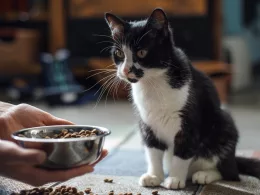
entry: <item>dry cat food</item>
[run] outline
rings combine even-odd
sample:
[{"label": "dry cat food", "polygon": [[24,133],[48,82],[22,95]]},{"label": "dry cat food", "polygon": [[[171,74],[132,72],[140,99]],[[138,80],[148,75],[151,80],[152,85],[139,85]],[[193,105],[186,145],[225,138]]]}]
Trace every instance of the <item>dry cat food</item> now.
[{"label": "dry cat food", "polygon": [[109,179],[107,178],[103,180],[105,181],[103,182],[108,183],[113,183],[113,179]]},{"label": "dry cat food", "polygon": [[[57,139],[76,138],[81,138],[94,136],[101,135],[102,133],[102,132],[97,130],[97,129],[90,130],[86,130],[82,129],[81,131],[75,131],[71,129],[62,129],[60,133],[49,136],[41,136],[41,138],[50,139]],[[18,134],[19,137],[26,137],[22,134]]]},{"label": "dry cat food", "polygon": [[88,194],[92,193],[91,192],[91,188],[87,188],[86,190],[85,188],[85,193]]},{"label": "dry cat food", "polygon": [[156,191],[152,191],[152,194],[154,195],[158,195],[158,191],[154,190]]},{"label": "dry cat food", "polygon": [[[94,193],[93,193],[91,188],[86,188],[83,193],[83,191],[79,191],[76,187],[72,187],[63,185],[62,186],[54,188],[48,187],[50,188],[43,188],[45,187],[39,188],[34,188],[30,190],[21,190],[20,193],[13,193],[10,195],[87,195],[99,195]],[[134,194],[130,192],[126,193],[115,193],[114,190],[112,190],[106,194],[111,195],[132,195]],[[159,191],[153,191],[152,194],[155,195],[159,195],[158,192]],[[137,195],[141,195],[141,193],[137,193]]]},{"label": "dry cat food", "polygon": [[12,195],[84,195],[84,192],[76,190],[78,189],[74,187],[68,187],[64,185],[65,186],[58,187],[54,189],[50,187],[51,188],[34,188],[30,190],[21,190],[20,193],[12,193]]}]

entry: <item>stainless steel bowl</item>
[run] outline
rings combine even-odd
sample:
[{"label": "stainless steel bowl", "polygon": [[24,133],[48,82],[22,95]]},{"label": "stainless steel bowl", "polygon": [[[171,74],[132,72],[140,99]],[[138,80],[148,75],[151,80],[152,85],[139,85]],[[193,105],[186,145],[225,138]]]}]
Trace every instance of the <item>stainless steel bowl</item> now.
[{"label": "stainless steel bowl", "polygon": [[[12,136],[18,143],[21,147],[28,148],[39,149],[45,151],[47,155],[47,160],[40,166],[45,168],[56,169],[66,169],[76,167],[82,165],[88,164],[92,164],[100,158],[104,143],[105,137],[111,133],[108,129],[101,127],[94,126],[74,125],[60,125],[56,126],[45,126],[25,129],[15,132]],[[51,137],[52,135],[60,133],[62,129],[67,129],[71,131],[78,132],[82,130],[82,129],[87,130],[97,129],[102,134],[95,136],[81,138],[55,139],[44,139],[43,137],[47,136]],[[25,137],[17,136],[21,134]]]}]

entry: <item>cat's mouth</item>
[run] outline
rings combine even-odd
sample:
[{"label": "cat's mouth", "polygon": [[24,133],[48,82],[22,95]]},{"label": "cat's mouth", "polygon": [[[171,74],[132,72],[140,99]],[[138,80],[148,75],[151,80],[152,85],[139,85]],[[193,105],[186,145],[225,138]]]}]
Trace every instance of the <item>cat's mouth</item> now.
[{"label": "cat's mouth", "polygon": [[126,79],[131,83],[137,83],[138,81],[138,79],[128,78]]},{"label": "cat's mouth", "polygon": [[120,76],[118,77],[126,82],[131,84],[132,83],[136,83],[140,80],[136,78],[131,78],[127,77],[123,76],[125,77]]},{"label": "cat's mouth", "polygon": [[123,80],[129,83],[136,83],[141,79],[139,78],[134,74],[133,73],[123,74],[119,72],[118,77]]},{"label": "cat's mouth", "polygon": [[139,68],[139,69],[134,66],[133,66],[129,69],[124,69],[118,72],[118,76],[122,79],[129,83],[136,83],[143,77],[144,73],[144,71],[143,70]]}]

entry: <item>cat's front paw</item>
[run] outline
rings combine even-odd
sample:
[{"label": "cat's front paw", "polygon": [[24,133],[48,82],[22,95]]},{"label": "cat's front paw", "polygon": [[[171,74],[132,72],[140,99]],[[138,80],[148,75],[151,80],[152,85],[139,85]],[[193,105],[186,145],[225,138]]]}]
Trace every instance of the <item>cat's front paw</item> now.
[{"label": "cat's front paw", "polygon": [[195,184],[207,184],[211,183],[215,181],[221,180],[222,178],[221,174],[217,171],[213,170],[209,170],[205,171],[199,171],[193,174],[192,178],[192,182]]},{"label": "cat's front paw", "polygon": [[147,174],[143,174],[140,178],[139,181],[139,185],[145,187],[155,187],[160,186],[161,182],[162,184],[163,179],[155,175],[151,175],[146,173]]},{"label": "cat's front paw", "polygon": [[186,181],[177,177],[168,177],[164,182],[164,187],[166,187],[168,189],[180,189],[185,188],[186,182]]}]

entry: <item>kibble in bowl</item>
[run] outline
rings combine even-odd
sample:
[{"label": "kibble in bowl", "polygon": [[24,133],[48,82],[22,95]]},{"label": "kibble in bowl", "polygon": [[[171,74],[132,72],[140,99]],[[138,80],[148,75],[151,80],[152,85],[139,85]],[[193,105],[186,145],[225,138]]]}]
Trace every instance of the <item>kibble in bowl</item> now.
[{"label": "kibble in bowl", "polygon": [[59,125],[57,126],[45,126],[25,129],[15,132],[12,136],[18,143],[21,146],[25,148],[30,148],[39,149],[45,151],[47,155],[47,159],[45,163],[39,166],[46,168],[55,169],[64,169],[76,167],[82,165],[88,164],[92,164],[98,160],[101,154],[106,136],[110,134],[109,130],[103,127],[78,125]]}]

